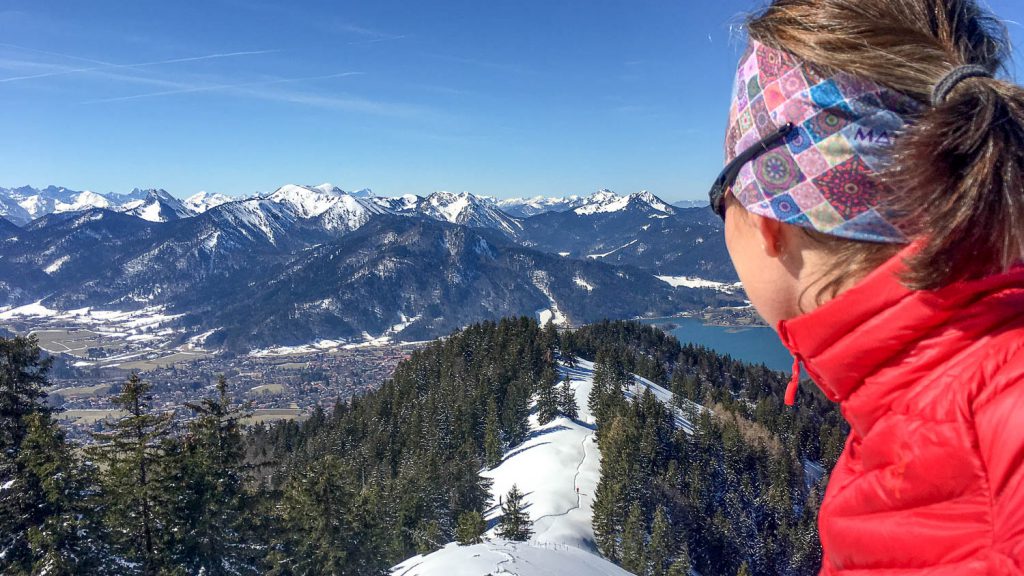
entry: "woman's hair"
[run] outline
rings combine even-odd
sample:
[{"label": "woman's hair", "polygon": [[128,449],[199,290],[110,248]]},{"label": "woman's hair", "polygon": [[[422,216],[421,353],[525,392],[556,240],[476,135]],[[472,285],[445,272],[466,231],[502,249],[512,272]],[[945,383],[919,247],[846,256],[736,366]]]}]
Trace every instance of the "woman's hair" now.
[{"label": "woman's hair", "polygon": [[[1002,69],[1009,50],[1006,32],[1001,22],[978,6],[974,0],[777,0],[747,24],[751,38],[791,53],[822,69],[850,73],[896,89],[920,101],[925,106],[895,143],[890,167],[884,176],[894,194],[884,202],[897,215],[900,227],[910,238],[923,238],[924,246],[908,259],[903,281],[912,289],[937,289],[956,281],[977,278],[1004,271],[1024,258],[1024,88],[994,78],[974,77],[959,83],[942,104],[931,105],[933,89],[954,69],[964,65],[979,65],[994,73]],[[837,263],[824,280],[823,292],[835,294],[848,278],[863,276],[897,253],[902,246],[866,243],[835,238],[812,231],[808,232]]]}]

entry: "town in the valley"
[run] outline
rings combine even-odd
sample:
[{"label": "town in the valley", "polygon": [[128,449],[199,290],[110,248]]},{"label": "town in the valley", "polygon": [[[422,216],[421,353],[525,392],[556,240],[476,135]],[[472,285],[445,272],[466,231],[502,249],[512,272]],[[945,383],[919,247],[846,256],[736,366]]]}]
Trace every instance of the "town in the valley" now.
[{"label": "town in the valley", "polygon": [[[132,338],[109,328],[68,323],[67,319],[31,318],[0,324],[0,336],[33,335],[54,360],[49,374],[48,403],[54,408],[70,438],[82,443],[92,442],[91,432],[103,430],[105,421],[121,415],[111,400],[132,372],[152,384],[153,405],[183,420],[192,416],[186,404],[216,394],[215,384],[222,375],[235,402],[247,406],[247,424],[306,419],[318,406],[329,411],[337,401],[344,401],[379,386],[391,375],[397,365],[421,344],[375,342],[357,346],[281,347],[240,354],[213,353],[191,345],[171,346],[159,338]],[[154,327],[141,333],[171,336],[166,327]]]}]

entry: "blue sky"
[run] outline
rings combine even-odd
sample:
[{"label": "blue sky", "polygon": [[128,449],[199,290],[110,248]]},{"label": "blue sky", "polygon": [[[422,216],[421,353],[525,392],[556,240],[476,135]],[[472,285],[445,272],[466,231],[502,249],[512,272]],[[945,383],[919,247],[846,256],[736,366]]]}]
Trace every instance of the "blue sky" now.
[{"label": "blue sky", "polygon": [[[204,190],[235,195],[270,191],[285,183],[317,184],[328,180],[347,189],[369,187],[384,195],[450,190],[497,196],[585,194],[604,187],[623,193],[647,189],[669,200],[702,198],[721,165],[721,149],[733,68],[742,46],[736,25],[762,2],[746,0],[441,0],[430,2],[383,0],[356,2],[257,0],[90,0],[5,0],[0,17],[0,186],[53,184],[102,192],[125,192],[134,187],[160,187],[182,197]],[[1004,19],[1024,22],[1024,1],[992,0],[989,5]],[[1016,43],[1024,43],[1024,28],[1009,24]]]}]

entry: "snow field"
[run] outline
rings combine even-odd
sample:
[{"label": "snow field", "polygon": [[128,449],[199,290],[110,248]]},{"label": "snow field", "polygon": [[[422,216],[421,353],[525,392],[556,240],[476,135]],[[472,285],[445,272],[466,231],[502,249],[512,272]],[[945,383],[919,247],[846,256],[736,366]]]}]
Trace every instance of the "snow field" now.
[{"label": "snow field", "polygon": [[595,555],[569,547],[498,541],[465,547],[452,544],[425,557],[416,556],[393,568],[392,576],[483,576],[487,575],[500,576],[629,576],[630,573]]},{"label": "snow field", "polygon": [[572,382],[580,409],[580,422],[561,417],[543,426],[537,424],[536,415],[531,416],[531,435],[527,441],[511,449],[499,466],[480,475],[493,481],[491,507],[485,512],[485,519],[492,528],[486,533],[490,537],[496,537],[498,521],[501,515],[499,502],[514,484],[525,494],[526,510],[533,523],[534,535],[530,542],[550,544],[562,544],[597,552],[592,526],[592,502],[600,477],[600,453],[594,438],[593,419],[586,407],[588,396],[592,387],[592,371],[572,370]]},{"label": "snow field", "polygon": [[707,280],[699,278],[693,278],[682,276],[656,276],[656,278],[676,288],[680,287],[697,288],[708,288],[728,293],[732,293],[742,289],[742,283],[737,282],[732,284],[725,283]]},{"label": "snow field", "polygon": [[[392,576],[483,576],[488,575],[543,576],[626,575],[630,574],[599,556],[592,527],[592,503],[600,477],[601,454],[594,439],[594,417],[586,405],[593,385],[594,363],[577,359],[574,366],[560,365],[560,379],[570,376],[579,409],[579,417],[576,421],[561,417],[543,426],[531,415],[531,435],[525,442],[509,449],[501,463],[493,469],[482,471],[481,476],[492,480],[490,506],[484,513],[489,528],[483,544],[468,546],[449,545],[429,555],[410,558],[392,568]],[[499,502],[514,484],[523,492],[526,510],[533,524],[533,535],[528,542],[510,542],[497,538],[497,525],[501,515]],[[628,399],[636,397],[648,389],[662,402],[671,402],[671,393],[646,379],[635,377],[634,384],[624,391]],[[677,410],[676,423],[687,430],[693,429]]]}]

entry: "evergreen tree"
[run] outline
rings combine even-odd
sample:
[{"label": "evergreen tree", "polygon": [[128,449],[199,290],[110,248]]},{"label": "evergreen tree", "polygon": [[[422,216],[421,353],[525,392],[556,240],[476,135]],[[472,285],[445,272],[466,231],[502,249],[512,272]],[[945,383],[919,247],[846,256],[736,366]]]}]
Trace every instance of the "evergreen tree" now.
[{"label": "evergreen tree", "polygon": [[571,381],[571,376],[567,375],[559,390],[559,411],[568,418],[575,420],[579,417],[579,411],[575,391],[572,386]]},{"label": "evergreen tree", "polygon": [[350,553],[355,545],[351,526],[352,506],[356,498],[353,479],[338,456],[329,455],[293,475],[283,490],[283,496],[277,511],[278,535],[275,539],[275,553],[270,556],[271,573],[298,575],[337,574],[358,574],[353,568]]},{"label": "evergreen tree", "polygon": [[613,562],[624,561],[622,554],[622,541],[628,503],[636,501],[639,495],[631,495],[632,471],[635,464],[631,454],[635,449],[635,435],[624,414],[615,418],[610,424],[608,432],[600,437],[599,445],[602,453],[601,478],[598,484],[593,505],[593,526],[600,551]]},{"label": "evergreen tree", "polygon": [[420,522],[416,531],[416,552],[421,555],[426,555],[442,547],[443,546],[441,530],[440,524],[435,520],[424,520]]},{"label": "evergreen tree", "polygon": [[671,531],[664,508],[659,506],[656,511],[651,530],[647,558],[651,576],[665,576],[671,554],[672,538]]},{"label": "evergreen tree", "polygon": [[500,433],[495,400],[493,396],[489,398],[488,403],[484,435],[484,456],[486,465],[491,468],[496,466],[501,463],[503,456],[502,446],[500,438]]},{"label": "evergreen tree", "polygon": [[42,521],[28,528],[27,535],[30,544],[32,560],[32,573],[58,576],[80,574],[117,574],[118,560],[107,544],[108,536],[101,525],[97,505],[98,489],[94,482],[94,470],[80,463],[58,426],[46,412],[38,412],[25,417],[28,428],[18,460],[26,474],[27,485],[40,495],[35,517]]},{"label": "evergreen tree", "polygon": [[477,511],[469,511],[460,515],[456,534],[458,543],[462,545],[469,545],[478,544],[484,542],[482,537],[486,529],[486,523],[482,515]]},{"label": "evergreen tree", "polygon": [[621,546],[621,553],[622,567],[631,572],[639,574],[645,573],[645,556],[646,552],[645,540],[646,530],[640,507],[635,501],[630,507],[623,530]]},{"label": "evergreen tree", "polygon": [[667,572],[667,576],[689,576],[690,572],[690,563],[688,555],[679,555],[672,564]]},{"label": "evergreen tree", "polygon": [[24,461],[18,462],[23,442],[28,433],[29,423],[26,417],[33,414],[48,413],[48,409],[42,402],[51,361],[43,358],[35,337],[17,337],[12,339],[0,338],[0,488],[0,552],[0,573],[30,570],[33,561],[27,536],[29,528],[40,525],[45,519],[43,504],[44,495],[25,467]]},{"label": "evergreen tree", "polygon": [[538,384],[537,413],[537,419],[542,426],[558,417],[559,412],[558,407],[558,390],[554,387],[558,380],[558,376],[553,369],[549,367],[541,374],[541,380]]},{"label": "evergreen tree", "polygon": [[737,571],[736,576],[752,576],[747,562],[743,561]]},{"label": "evergreen tree", "polygon": [[621,558],[619,547],[619,539],[622,528],[620,514],[620,510],[623,505],[621,487],[618,483],[607,481],[603,476],[598,485],[593,506],[593,516],[592,523],[599,550],[607,558],[613,562],[618,562]]},{"label": "evergreen tree", "polygon": [[516,541],[527,541],[532,534],[532,526],[529,516],[526,512],[522,494],[514,484],[501,504],[502,516],[499,524],[498,535],[504,539]]},{"label": "evergreen tree", "polygon": [[599,354],[595,367],[592,390],[588,399],[588,406],[594,416],[598,429],[598,438],[603,434],[602,430],[625,404],[624,389],[632,383],[632,376],[625,368],[622,360],[616,353],[606,349]]},{"label": "evergreen tree", "polygon": [[106,522],[131,561],[138,562],[144,575],[155,574],[164,566],[167,538],[168,508],[180,494],[180,487],[172,482],[168,470],[171,445],[170,438],[173,414],[156,414],[152,407],[151,385],[142,381],[134,372],[111,402],[127,413],[124,417],[106,425],[110,431],[94,433],[97,444],[89,448],[89,452],[99,465],[105,497]]},{"label": "evergreen tree", "polygon": [[517,446],[526,440],[529,434],[530,397],[529,386],[520,380],[512,383],[508,388],[505,398],[502,416],[502,428],[509,447]]},{"label": "evergreen tree", "polygon": [[254,535],[247,528],[252,525],[249,495],[244,486],[247,468],[244,463],[244,450],[239,421],[250,413],[245,408],[231,403],[224,377],[220,376],[216,385],[217,397],[204,399],[200,404],[185,404],[198,416],[188,424],[188,434],[181,449],[174,482],[183,487],[182,496],[173,506],[175,542],[173,554],[188,573],[201,573],[213,576],[255,573],[256,569],[255,554],[260,548],[253,541]]},{"label": "evergreen tree", "polygon": [[556,326],[550,319],[544,326],[542,331],[540,344],[544,348],[547,360],[552,363],[559,344],[559,337]]},{"label": "evergreen tree", "polygon": [[46,395],[44,389],[48,384],[47,375],[52,363],[52,359],[43,357],[35,336],[9,339],[0,338],[0,450],[12,458],[27,432],[27,423],[22,419],[29,414],[50,411],[43,402]]},{"label": "evergreen tree", "polygon": [[611,377],[609,368],[606,362],[606,354],[603,349],[598,355],[594,365],[594,370],[592,378],[592,387],[588,399],[588,408],[595,418],[602,409],[605,397],[610,389],[610,383]]}]

